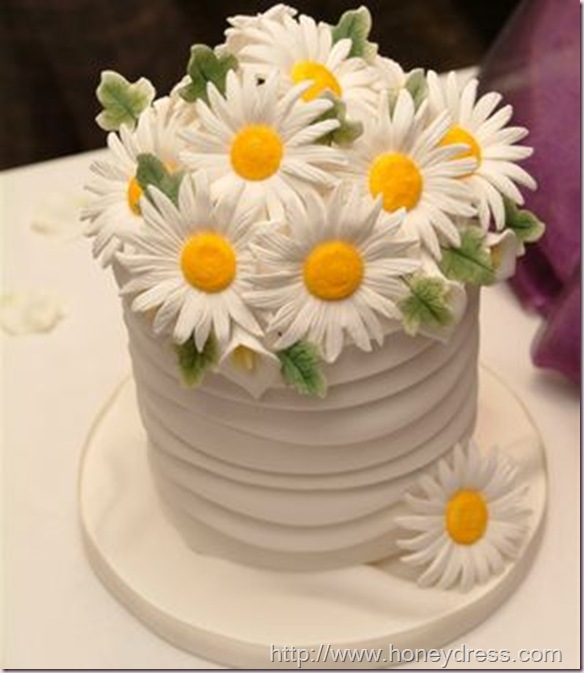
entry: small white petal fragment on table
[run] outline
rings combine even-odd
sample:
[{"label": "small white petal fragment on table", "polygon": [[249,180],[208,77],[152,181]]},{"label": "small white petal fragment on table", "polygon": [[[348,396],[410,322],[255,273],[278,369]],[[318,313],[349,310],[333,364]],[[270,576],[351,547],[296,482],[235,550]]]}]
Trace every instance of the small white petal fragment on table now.
[{"label": "small white petal fragment on table", "polygon": [[0,326],[6,333],[16,336],[37,333],[47,333],[53,330],[66,314],[64,303],[61,298],[42,290],[31,290],[0,295]]},{"label": "small white petal fragment on table", "polygon": [[83,225],[80,219],[81,210],[88,202],[87,196],[80,191],[70,191],[66,192],[56,191],[49,194],[34,214],[31,224],[31,230],[38,234],[66,239],[76,238],[83,233]]}]

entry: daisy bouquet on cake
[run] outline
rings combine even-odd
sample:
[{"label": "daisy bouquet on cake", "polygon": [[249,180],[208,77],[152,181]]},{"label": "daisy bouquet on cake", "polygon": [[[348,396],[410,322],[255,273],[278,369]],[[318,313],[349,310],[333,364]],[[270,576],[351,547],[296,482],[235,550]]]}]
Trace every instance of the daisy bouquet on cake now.
[{"label": "daisy bouquet on cake", "polygon": [[96,121],[108,132],[108,156],[95,162],[89,189],[95,197],[84,213],[95,256],[105,265],[112,264],[131,310],[145,313],[155,334],[169,341],[186,383],[198,384],[208,372],[219,372],[259,397],[270,386],[288,384],[304,394],[323,395],[326,390],[326,369],[347,347],[370,351],[396,330],[446,340],[465,310],[467,292],[474,286],[489,285],[510,276],[525,245],[543,234],[543,223],[524,209],[520,187],[535,189],[535,182],[518,163],[532,152],[521,143],[528,131],[510,124],[512,112],[497,93],[477,94],[478,80],[462,81],[454,72],[445,77],[417,69],[407,73],[369,41],[372,20],[366,7],[344,13],[335,25],[319,22],[282,4],[260,15],[231,17],[223,45],[193,45],[184,77],[168,95],[157,98],[152,84],[144,78],[132,83],[113,71],[104,72],[96,94],[103,108]]}]

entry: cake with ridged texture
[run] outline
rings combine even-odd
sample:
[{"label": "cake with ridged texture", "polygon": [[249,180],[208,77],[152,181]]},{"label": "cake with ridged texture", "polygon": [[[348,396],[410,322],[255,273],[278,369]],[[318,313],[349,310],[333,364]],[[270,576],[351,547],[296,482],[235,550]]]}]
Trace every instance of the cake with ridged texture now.
[{"label": "cake with ridged texture", "polygon": [[159,98],[146,78],[132,83],[113,71],[105,71],[96,93],[103,109],[96,121],[107,131],[108,154],[94,162],[88,188],[94,197],[84,213],[95,257],[113,271],[123,304],[139,412],[145,432],[144,452],[164,516],[194,554],[264,570],[312,572],[399,559],[414,583],[465,592],[504,572],[525,544],[530,510],[518,466],[500,451],[474,442],[478,394],[479,301],[481,288],[510,277],[526,245],[543,234],[543,224],[522,206],[520,187],[535,189],[535,182],[519,163],[533,151],[521,143],[528,131],[511,124],[512,111],[497,93],[477,94],[477,80],[416,70],[406,72],[368,40],[372,18],[364,7],[343,14],[336,25],[318,22],[282,4],[262,14],[229,18],[225,42],[219,46],[193,45],[185,77],[166,95]]}]

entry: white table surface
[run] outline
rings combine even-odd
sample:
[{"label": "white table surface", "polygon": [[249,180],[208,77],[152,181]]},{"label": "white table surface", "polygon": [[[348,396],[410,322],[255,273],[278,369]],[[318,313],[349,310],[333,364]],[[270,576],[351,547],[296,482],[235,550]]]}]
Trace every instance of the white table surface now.
[{"label": "white table surface", "polygon": [[[100,584],[85,559],[77,520],[76,481],[81,448],[95,415],[129,369],[126,340],[113,279],[92,260],[88,242],[80,237],[64,238],[39,234],[30,225],[57,193],[77,200],[91,160],[98,153],[88,153],[9,171],[0,175],[3,293],[45,288],[64,298],[68,316],[49,334],[2,338],[0,420],[3,454],[3,505],[4,517],[3,598],[4,616],[2,665],[6,668],[206,668],[214,666],[161,640],[125,611]],[[529,348],[541,320],[524,312],[506,286],[483,292],[481,360],[504,377],[525,403],[538,424],[547,449],[550,487],[549,511],[543,541],[531,571],[516,593],[482,625],[460,638],[452,647],[507,649],[515,656],[519,649],[561,649],[563,662],[555,668],[579,667],[580,619],[580,496],[579,391],[558,376],[535,369],[529,360]],[[469,664],[455,663],[451,667],[467,668]]]}]

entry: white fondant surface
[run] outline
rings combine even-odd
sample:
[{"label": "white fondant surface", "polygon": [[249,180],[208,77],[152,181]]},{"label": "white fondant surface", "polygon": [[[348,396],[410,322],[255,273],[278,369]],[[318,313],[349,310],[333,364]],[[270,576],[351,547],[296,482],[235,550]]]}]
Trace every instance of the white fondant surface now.
[{"label": "white fondant surface", "polygon": [[[474,626],[502,602],[524,576],[537,546],[546,503],[546,467],[541,439],[520,403],[498,379],[483,369],[476,439],[482,448],[497,445],[520,466],[520,482],[529,483],[528,504],[532,511],[527,539],[517,561],[508,565],[502,574],[466,593],[418,588],[413,575],[395,556],[373,565],[355,565],[337,570],[297,573],[261,570],[195,553],[186,544],[162,512],[147,461],[147,441],[138,413],[133,384],[129,380],[120,388],[101,415],[87,444],[81,472],[80,493],[85,540],[92,564],[104,583],[139,619],[174,644],[205,657],[233,666],[266,668],[278,665],[270,660],[270,645],[304,647],[316,658],[321,642],[336,647],[367,648],[426,648],[437,647]],[[304,667],[331,667],[331,662],[320,660]]]},{"label": "white fondant surface", "polygon": [[446,343],[423,336],[413,337],[398,333],[388,335],[383,346],[368,354],[350,346],[328,370],[329,388],[325,399],[307,398],[282,387],[271,389],[259,401],[220,374],[209,374],[198,388],[186,388],[182,381],[170,340],[154,335],[147,317],[133,313],[125,301],[125,314],[140,413],[149,438],[150,465],[168,517],[195,550],[255,566],[286,570],[319,570],[378,560],[395,551],[395,520],[403,493],[455,445],[471,436],[476,415],[479,293],[470,291],[466,313]]}]

